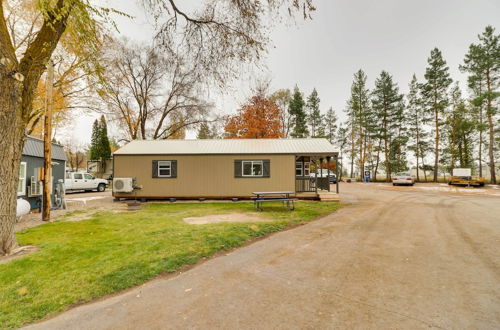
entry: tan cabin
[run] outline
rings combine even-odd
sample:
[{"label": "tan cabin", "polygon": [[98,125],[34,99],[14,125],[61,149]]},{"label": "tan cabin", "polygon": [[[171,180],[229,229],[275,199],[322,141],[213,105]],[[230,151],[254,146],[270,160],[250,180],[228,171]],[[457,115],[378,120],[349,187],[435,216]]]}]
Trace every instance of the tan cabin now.
[{"label": "tan cabin", "polygon": [[332,160],[336,161],[338,154],[333,146],[325,139],[219,139],[215,140],[137,140],[129,143],[113,153],[113,197],[118,198],[163,199],[171,198],[188,199],[205,198],[210,199],[250,198],[255,191],[286,191],[295,192],[295,197],[318,198],[318,190],[331,191],[328,177],[318,177],[317,172],[312,173],[311,168],[320,169]]}]

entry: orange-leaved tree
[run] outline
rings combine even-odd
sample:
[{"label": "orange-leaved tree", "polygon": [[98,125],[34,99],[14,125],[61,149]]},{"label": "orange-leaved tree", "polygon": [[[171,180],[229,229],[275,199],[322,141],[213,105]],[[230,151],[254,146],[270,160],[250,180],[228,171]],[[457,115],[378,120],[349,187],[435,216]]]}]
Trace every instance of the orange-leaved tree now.
[{"label": "orange-leaved tree", "polygon": [[249,98],[247,103],[242,106],[235,115],[228,117],[225,127],[225,138],[280,138],[284,137],[282,123],[281,110],[272,98],[268,97],[261,93]]}]

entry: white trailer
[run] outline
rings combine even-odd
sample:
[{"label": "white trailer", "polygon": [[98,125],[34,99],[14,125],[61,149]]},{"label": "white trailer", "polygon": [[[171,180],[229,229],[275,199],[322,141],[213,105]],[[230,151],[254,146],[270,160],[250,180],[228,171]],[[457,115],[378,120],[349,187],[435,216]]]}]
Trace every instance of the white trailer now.
[{"label": "white trailer", "polygon": [[470,177],[472,176],[472,172],[471,168],[455,168],[454,170],[453,168],[452,175],[455,177]]}]

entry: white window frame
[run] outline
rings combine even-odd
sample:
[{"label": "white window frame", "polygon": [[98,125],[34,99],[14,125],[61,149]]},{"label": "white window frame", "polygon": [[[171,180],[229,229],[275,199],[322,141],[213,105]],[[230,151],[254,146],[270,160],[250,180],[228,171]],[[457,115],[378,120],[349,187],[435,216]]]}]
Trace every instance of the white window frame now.
[{"label": "white window frame", "polygon": [[[159,178],[164,177],[171,177],[172,175],[172,162],[170,161],[158,161],[157,172],[157,174]],[[170,174],[166,175],[162,175],[160,174],[160,170],[168,170]]]},{"label": "white window frame", "polygon": [[[263,177],[264,173],[264,169],[263,162],[262,160],[242,160],[242,173],[242,177]],[[251,165],[251,174],[249,175],[245,175],[244,171],[244,167],[245,163],[250,163]],[[261,174],[259,175],[254,175],[254,165],[257,165],[258,163],[261,167]]]},{"label": "white window frame", "polygon": [[[295,171],[295,175],[298,177],[302,177],[304,173],[302,163],[301,161],[297,161],[296,164]],[[300,174],[297,174],[297,170],[300,170]]]},{"label": "white window frame", "polygon": [[303,172],[304,176],[310,176],[310,162],[304,162],[304,167]]},{"label": "white window frame", "polygon": [[[23,190],[19,191],[19,184],[18,187],[17,196],[25,196],[26,194],[26,183],[27,163],[25,162],[21,162],[20,164],[19,183],[23,182],[22,183],[22,189]],[[24,171],[21,172],[21,169],[24,168]]]}]

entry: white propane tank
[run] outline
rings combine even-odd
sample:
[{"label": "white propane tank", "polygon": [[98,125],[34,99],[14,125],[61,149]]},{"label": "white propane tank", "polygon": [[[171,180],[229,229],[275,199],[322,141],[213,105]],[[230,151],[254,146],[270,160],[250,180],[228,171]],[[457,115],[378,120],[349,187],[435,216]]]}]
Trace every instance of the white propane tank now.
[{"label": "white propane tank", "polygon": [[28,214],[30,211],[31,207],[29,202],[23,199],[17,199],[17,205],[16,216],[19,217]]}]

